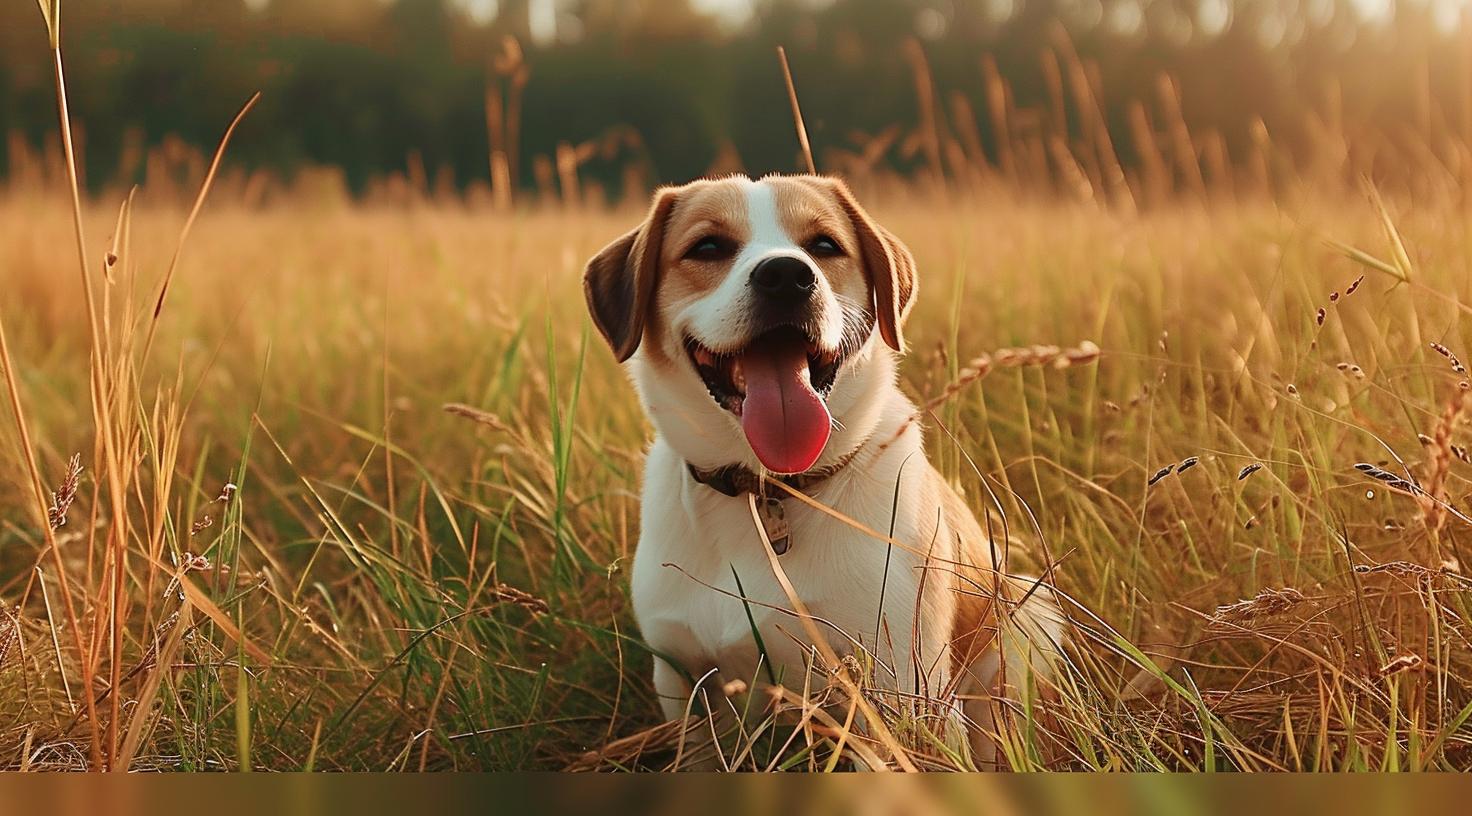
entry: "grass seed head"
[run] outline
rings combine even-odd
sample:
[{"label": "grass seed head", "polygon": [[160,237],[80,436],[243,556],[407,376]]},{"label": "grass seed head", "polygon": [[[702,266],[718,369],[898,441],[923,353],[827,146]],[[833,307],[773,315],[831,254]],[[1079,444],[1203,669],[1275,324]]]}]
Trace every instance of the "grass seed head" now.
[{"label": "grass seed head", "polygon": [[80,454],[74,454],[68,461],[66,471],[62,481],[52,496],[52,503],[48,510],[48,521],[52,530],[57,530],[65,525],[67,521],[67,514],[75,498],[79,484],[79,479],[83,469],[81,463]]},{"label": "grass seed head", "polygon": [[1299,589],[1285,587],[1278,589],[1264,589],[1253,598],[1218,607],[1209,619],[1210,624],[1217,626],[1240,627],[1268,618],[1281,616],[1309,602],[1305,595]]}]

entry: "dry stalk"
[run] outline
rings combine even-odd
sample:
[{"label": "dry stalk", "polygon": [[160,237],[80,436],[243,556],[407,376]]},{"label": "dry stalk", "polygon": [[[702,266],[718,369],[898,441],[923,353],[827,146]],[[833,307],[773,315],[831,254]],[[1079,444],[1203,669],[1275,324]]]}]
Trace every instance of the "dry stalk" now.
[{"label": "dry stalk", "polygon": [[913,423],[950,400],[969,385],[986,376],[994,370],[1003,368],[1044,367],[1063,369],[1095,362],[1103,353],[1093,341],[1085,340],[1075,347],[1067,348],[1051,345],[1037,345],[1025,347],[1005,348],[973,358],[958,373],[957,377],[936,396],[926,401],[898,427],[892,438],[880,448],[886,447],[901,436]]},{"label": "dry stalk", "polygon": [[[1428,457],[1425,465],[1424,492],[1415,496],[1421,506],[1426,525],[1434,533],[1440,530],[1446,519],[1445,487],[1451,461],[1457,454],[1451,441],[1453,430],[1472,399],[1472,392],[1459,389],[1448,403],[1426,443]],[[1460,367],[1459,360],[1455,365]]]},{"label": "dry stalk", "polygon": [[13,610],[0,607],[0,671],[5,668],[11,651],[19,641],[21,633],[20,612],[18,607]]},{"label": "dry stalk", "polygon": [[785,50],[782,46],[778,46],[777,51],[785,82],[788,93],[798,139],[804,158],[808,174],[816,175],[817,171],[802,114]]},{"label": "dry stalk", "polygon": [[441,407],[447,413],[465,418],[502,432],[514,433],[513,429],[509,426],[495,414],[461,403],[447,403]]},{"label": "dry stalk", "polygon": [[671,720],[611,742],[595,750],[583,753],[563,768],[564,772],[584,772],[595,771],[611,763],[617,766],[631,766],[649,751],[672,750],[683,734],[701,727],[705,721],[697,716],[684,721]]},{"label": "dry stalk", "polygon": [[1377,672],[1379,676],[1386,677],[1406,671],[1418,671],[1424,667],[1425,661],[1418,655],[1413,653],[1398,656],[1379,668]]},{"label": "dry stalk", "polygon": [[1026,367],[1050,367],[1058,370],[1095,362],[1101,354],[1099,346],[1087,340],[1072,348],[1044,345],[1001,349],[989,354],[983,354],[971,360],[960,371],[956,379],[943,390],[941,394],[922,405],[916,415],[922,415],[931,411],[948,401],[968,385],[985,376],[994,369]]},{"label": "dry stalk", "polygon": [[162,280],[143,347],[142,358],[146,360],[153,343],[158,321],[190,231],[201,210],[210,190],[231,137],[239,124],[260,99],[260,93],[256,92],[243,106],[227,128],[221,139],[192,208],[181,230],[174,254]]},{"label": "dry stalk", "polygon": [[535,614],[545,614],[549,612],[549,607],[546,601],[536,597],[525,591],[503,583],[498,583],[491,591],[491,599],[498,604],[509,604],[521,607]]}]

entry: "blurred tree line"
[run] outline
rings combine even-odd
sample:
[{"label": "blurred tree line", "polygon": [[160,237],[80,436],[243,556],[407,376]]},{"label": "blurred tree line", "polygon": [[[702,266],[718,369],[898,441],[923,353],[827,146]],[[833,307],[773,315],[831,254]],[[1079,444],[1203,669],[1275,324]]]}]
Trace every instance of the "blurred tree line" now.
[{"label": "blurred tree line", "polygon": [[[786,46],[820,166],[833,156],[861,156],[881,139],[897,145],[870,159],[907,174],[937,161],[924,138],[907,150],[900,143],[937,115],[970,134],[969,146],[992,162],[1005,162],[1007,147],[995,119],[1011,116],[1010,128],[1060,128],[1071,138],[1102,124],[1125,168],[1145,160],[1130,133],[1133,101],[1160,97],[1163,74],[1171,77],[1190,131],[1215,134],[1228,161],[1242,161],[1259,126],[1298,157],[1317,149],[1316,129],[1374,128],[1390,139],[1465,138],[1472,130],[1467,39],[1458,4],[1429,0],[1149,0],[531,0],[70,0],[64,3],[64,53],[89,187],[129,180],[143,171],[128,158],[173,134],[208,152],[238,108],[257,89],[264,95],[231,146],[230,163],[287,177],[305,166],[339,166],[353,191],[388,173],[424,173],[460,188],[492,177],[491,141],[500,141],[507,176],[521,189],[543,184],[569,166],[607,188],[685,179],[714,169],[789,170],[798,168],[797,146],[774,46]],[[16,134],[0,151],[0,173],[17,144],[36,146],[56,137],[49,56],[36,4],[19,0],[0,4],[0,133]],[[1091,87],[1099,121],[1080,114],[1079,87]],[[999,108],[996,79],[1006,82]]]}]

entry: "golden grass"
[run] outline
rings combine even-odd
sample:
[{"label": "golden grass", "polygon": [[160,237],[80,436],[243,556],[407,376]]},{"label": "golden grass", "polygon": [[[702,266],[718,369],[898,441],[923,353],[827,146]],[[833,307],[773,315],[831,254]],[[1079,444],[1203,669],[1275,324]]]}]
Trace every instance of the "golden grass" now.
[{"label": "golden grass", "polygon": [[[84,208],[85,234],[119,260],[91,271],[101,335],[101,410],[94,408],[94,350],[66,202],[26,190],[0,198],[0,313],[21,425],[7,406],[0,427],[0,587],[0,621],[0,763],[11,768],[665,768],[679,752],[680,728],[660,726],[648,679],[650,661],[628,612],[626,574],[637,529],[638,466],[647,431],[630,389],[589,330],[578,287],[582,261],[637,217],[633,212],[534,210],[508,215],[456,206],[246,208],[227,187],[201,213],[175,274],[148,359],[140,347],[187,209],[153,202],[145,187],[123,219],[104,201]],[[868,197],[879,217],[914,249],[923,276],[903,385],[925,405],[931,457],[981,511],[994,501],[1072,602],[1076,644],[1061,682],[1004,718],[1005,765],[1021,768],[1203,769],[1470,768],[1468,590],[1461,547],[1469,488],[1461,373],[1433,342],[1466,359],[1470,220],[1452,202],[1380,209],[1369,197],[1303,194],[1287,205],[1188,205],[1134,214],[1095,206],[881,192]],[[850,758],[923,768],[964,767],[915,722],[891,721],[899,751],[848,728],[856,701],[834,689],[768,689],[730,698],[753,714],[722,756],[739,767],[846,767]],[[1098,361],[1066,368],[998,363],[1035,347],[1077,351],[1097,343]],[[82,468],[65,524],[52,531],[46,515],[78,452]]]},{"label": "golden grass", "polygon": [[[651,656],[629,621],[626,587],[644,423],[620,374],[590,339],[578,286],[581,261],[635,217],[589,208],[578,172],[587,145],[558,147],[556,193],[549,160],[536,157],[548,207],[511,209],[522,64],[511,43],[488,99],[493,209],[392,179],[360,206],[346,206],[331,179],[284,197],[257,176],[233,176],[195,232],[234,122],[210,166],[183,150],[201,185],[187,200],[175,186],[126,193],[113,216],[79,194],[59,44],[59,4],[40,0],[51,41],[63,151],[40,166],[24,161],[0,204],[0,267],[10,299],[0,306],[0,366],[11,421],[0,429],[0,711],[0,765],[19,768],[197,769],[666,768],[698,762],[731,769],[972,769],[936,724],[934,700],[899,700],[868,686],[868,656],[839,654],[820,639],[774,555],[769,563],[818,649],[797,689],[735,680],[691,698],[685,723],[657,724],[647,678]],[[1170,77],[1159,80],[1160,135],[1139,105],[1132,120],[1144,175],[1121,171],[1084,66],[1063,37],[1053,53],[1053,108],[1062,109],[1064,67],[1086,128],[1081,142],[1025,135],[1009,127],[1006,83],[984,64],[1000,159],[987,163],[965,105],[954,105],[960,140],[945,126],[922,50],[909,47],[923,119],[906,144],[927,154],[929,174],[919,185],[870,184],[879,216],[914,247],[926,279],[904,376],[931,431],[931,457],[972,503],[1030,546],[1009,564],[1046,575],[1067,601],[1072,641],[1060,677],[995,709],[1002,766],[1020,769],[1468,769],[1468,592],[1458,536],[1468,527],[1462,313],[1469,293],[1464,140],[1432,139],[1393,189],[1418,206],[1394,213],[1374,187],[1346,198],[1343,181],[1365,158],[1270,176],[1271,140],[1260,134],[1245,187],[1236,184],[1220,139],[1188,132]],[[867,180],[895,134],[850,157]],[[1346,134],[1325,131],[1326,144],[1351,157]],[[111,222],[98,268],[88,251]]]}]

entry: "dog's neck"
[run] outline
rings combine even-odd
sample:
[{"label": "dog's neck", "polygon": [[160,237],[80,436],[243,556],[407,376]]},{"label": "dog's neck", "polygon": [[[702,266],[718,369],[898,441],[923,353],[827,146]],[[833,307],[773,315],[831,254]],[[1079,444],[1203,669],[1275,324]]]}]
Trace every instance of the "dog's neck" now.
[{"label": "dog's neck", "polygon": [[687,470],[696,482],[727,496],[735,497],[747,494],[768,495],[773,492],[767,486],[774,482],[780,482],[799,491],[804,491],[828,479],[850,464],[863,448],[862,444],[830,463],[801,473],[785,475],[778,475],[765,472],[755,472],[738,462],[715,468],[699,468],[687,462]]}]

